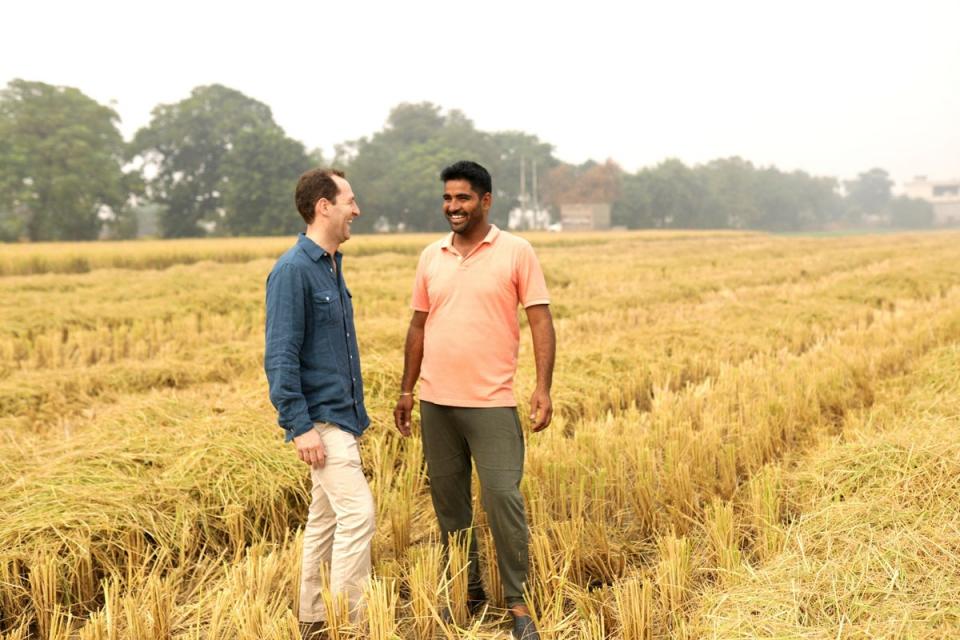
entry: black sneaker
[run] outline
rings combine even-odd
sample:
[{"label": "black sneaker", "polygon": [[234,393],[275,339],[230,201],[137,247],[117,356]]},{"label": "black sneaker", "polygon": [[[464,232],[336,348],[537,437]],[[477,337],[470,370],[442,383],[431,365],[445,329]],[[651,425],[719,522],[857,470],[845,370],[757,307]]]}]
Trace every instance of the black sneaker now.
[{"label": "black sneaker", "polygon": [[532,619],[529,615],[513,615],[513,628],[511,634],[512,640],[541,640]]},{"label": "black sneaker", "polygon": [[487,597],[485,591],[481,588],[479,589],[468,593],[466,604],[470,615],[475,616],[482,611],[487,602]]}]

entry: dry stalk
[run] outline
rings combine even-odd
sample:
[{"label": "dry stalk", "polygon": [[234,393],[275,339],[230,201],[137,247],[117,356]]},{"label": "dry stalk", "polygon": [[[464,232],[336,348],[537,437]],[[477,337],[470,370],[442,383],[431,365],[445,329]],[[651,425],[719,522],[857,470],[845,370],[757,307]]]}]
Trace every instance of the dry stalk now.
[{"label": "dry stalk", "polygon": [[364,598],[366,603],[367,621],[367,636],[372,640],[394,640],[398,638],[397,606],[399,598],[397,580],[393,579],[374,578],[370,580],[366,586]]},{"label": "dry stalk", "polygon": [[732,584],[742,564],[742,558],[733,507],[730,502],[725,502],[715,497],[713,501],[706,509],[704,526],[707,540],[711,554],[711,558],[718,581],[726,585]]},{"label": "dry stalk", "polygon": [[58,598],[59,572],[59,563],[56,553],[47,553],[35,557],[33,561],[29,576],[30,590],[37,627],[41,637],[49,637],[54,621],[54,613],[59,610]]},{"label": "dry stalk", "polygon": [[784,539],[784,534],[780,524],[780,512],[781,508],[779,472],[775,467],[768,467],[751,479],[747,486],[747,501],[746,510],[754,535],[754,555],[761,562],[773,556],[781,549]]},{"label": "dry stalk", "polygon": [[415,637],[420,638],[432,638],[439,617],[439,606],[441,594],[446,586],[442,582],[442,568],[443,548],[437,544],[427,544],[411,548],[409,555],[408,572],[406,580],[410,595],[410,606]]},{"label": "dry stalk", "polygon": [[458,625],[462,625],[466,623],[468,613],[466,604],[468,593],[469,567],[469,552],[472,533],[472,529],[453,533],[448,537],[447,552],[447,579],[445,584],[446,600],[454,622]]},{"label": "dry stalk", "polygon": [[649,580],[644,578],[631,578],[614,586],[613,591],[616,606],[620,632],[623,640],[650,640],[653,634],[654,614],[653,586]]},{"label": "dry stalk", "polygon": [[495,606],[502,606],[504,602],[503,586],[499,570],[499,565],[497,561],[495,542],[491,531],[487,528],[482,530],[481,537],[480,554],[486,573],[486,586],[487,596],[490,603]]},{"label": "dry stalk", "polygon": [[688,594],[688,588],[691,578],[691,544],[688,538],[684,537],[677,538],[673,534],[662,537],[658,544],[660,559],[656,569],[656,578],[659,591],[660,610],[672,619],[679,615]]}]

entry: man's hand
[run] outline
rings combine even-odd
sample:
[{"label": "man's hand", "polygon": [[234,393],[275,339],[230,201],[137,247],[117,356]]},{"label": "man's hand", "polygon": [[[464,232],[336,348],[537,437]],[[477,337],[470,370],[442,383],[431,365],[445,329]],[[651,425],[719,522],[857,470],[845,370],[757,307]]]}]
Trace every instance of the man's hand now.
[{"label": "man's hand", "polygon": [[325,449],[319,432],[314,428],[301,435],[294,438],[294,442],[297,449],[298,457],[304,462],[314,468],[322,468],[325,463]]},{"label": "man's hand", "polygon": [[394,411],[395,425],[400,434],[405,437],[410,435],[411,431],[411,420],[413,405],[413,396],[412,395],[401,395],[396,404]]},{"label": "man's hand", "polygon": [[533,422],[532,429],[533,432],[538,432],[548,427],[552,419],[552,404],[549,392],[539,388],[534,391],[531,397],[530,404],[531,411],[530,418]]}]

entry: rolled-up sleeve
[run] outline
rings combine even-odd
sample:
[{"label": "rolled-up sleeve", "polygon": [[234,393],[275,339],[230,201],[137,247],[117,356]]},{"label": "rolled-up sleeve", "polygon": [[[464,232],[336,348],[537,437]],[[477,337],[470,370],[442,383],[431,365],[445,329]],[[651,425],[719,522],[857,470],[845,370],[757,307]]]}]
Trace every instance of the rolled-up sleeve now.
[{"label": "rolled-up sleeve", "polygon": [[264,365],[269,385],[269,394],[272,403],[278,412],[278,422],[287,432],[287,441],[308,431],[313,425],[301,386],[300,369],[300,353],[304,338],[306,302],[302,274],[292,265],[282,265],[273,271],[267,279],[266,294],[266,328]]}]

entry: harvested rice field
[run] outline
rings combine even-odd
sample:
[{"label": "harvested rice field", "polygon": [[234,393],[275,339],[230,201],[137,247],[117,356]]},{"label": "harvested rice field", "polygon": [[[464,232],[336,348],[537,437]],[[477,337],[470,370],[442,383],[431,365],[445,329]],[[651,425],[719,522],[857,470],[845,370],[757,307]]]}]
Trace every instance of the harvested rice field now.
[{"label": "harvested rice field", "polygon": [[[528,434],[524,491],[531,528],[531,603],[544,639],[771,638],[951,638],[960,634],[960,232],[946,232],[808,238],[732,232],[668,232],[529,235],[547,274],[558,341],[553,424],[541,434]],[[0,246],[0,638],[7,640],[295,639],[300,530],[306,514],[310,475],[276,425],[262,366],[264,277],[292,238]],[[331,638],[508,638],[509,628],[485,520],[478,503],[478,532],[491,606],[473,619],[454,606],[454,623],[442,624],[438,608],[464,594],[465,576],[445,570],[417,436],[403,440],[392,427],[416,257],[432,236],[355,237],[344,246],[344,272],[353,293],[371,426],[362,439],[364,467],[377,502],[378,524],[365,618],[353,624],[340,615],[329,620]],[[535,377],[529,331],[524,330],[516,388],[522,404]]]}]

